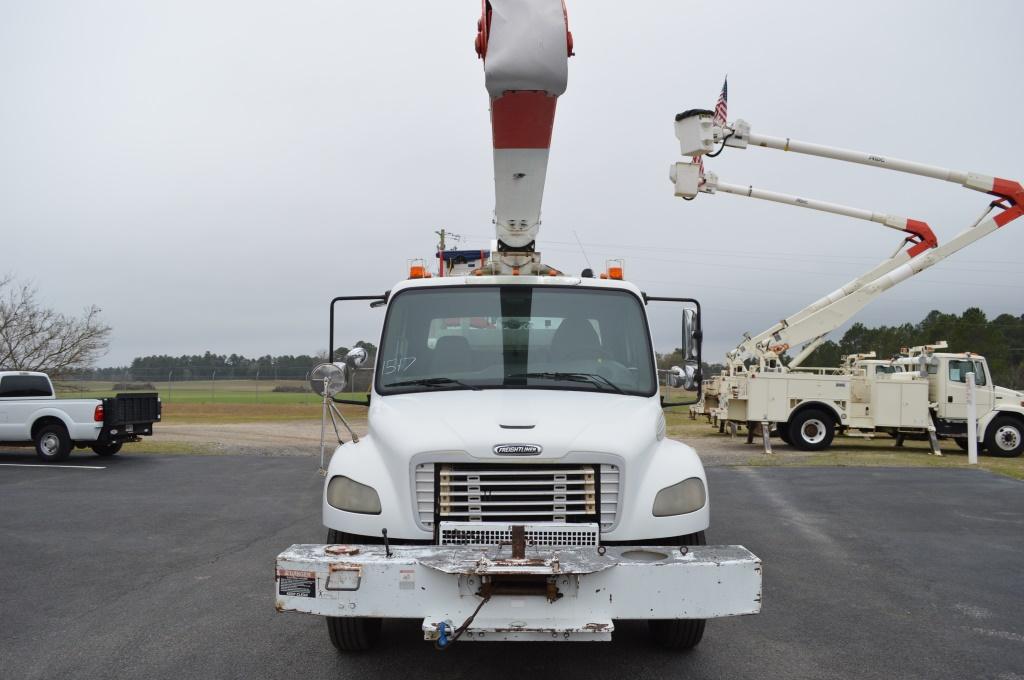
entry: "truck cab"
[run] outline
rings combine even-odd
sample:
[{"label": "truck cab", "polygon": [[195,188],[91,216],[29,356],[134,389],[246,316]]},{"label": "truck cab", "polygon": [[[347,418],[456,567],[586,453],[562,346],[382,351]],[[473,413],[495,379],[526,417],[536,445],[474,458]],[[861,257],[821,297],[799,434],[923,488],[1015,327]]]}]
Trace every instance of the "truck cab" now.
[{"label": "truck cab", "polygon": [[1019,456],[1024,450],[1024,393],[994,385],[985,357],[971,352],[957,353],[932,352],[902,358],[897,361],[908,371],[918,371],[927,376],[929,385],[928,394],[937,432],[941,436],[952,438],[962,447],[966,447],[967,419],[967,373],[974,373],[978,439],[983,448],[991,455],[1010,457]]},{"label": "truck cab", "polygon": [[[442,646],[455,639],[499,640],[610,639],[616,619],[649,619],[653,638],[668,648],[690,648],[701,640],[706,618],[758,612],[760,608],[760,567],[758,559],[740,546],[705,546],[710,509],[707,478],[694,448],[666,437],[664,406],[694,402],[699,390],[699,308],[694,300],[649,297],[631,283],[619,279],[563,276],[486,275],[408,279],[374,302],[387,304],[368,404],[368,434],[336,449],[327,468],[322,504],[326,546],[295,546],[278,557],[278,609],[326,615],[331,641],[342,651],[364,649],[375,641],[383,618],[422,618],[424,637]],[[658,372],[646,308],[657,302],[683,304],[684,366]],[[335,589],[340,569],[359,571]]]}]

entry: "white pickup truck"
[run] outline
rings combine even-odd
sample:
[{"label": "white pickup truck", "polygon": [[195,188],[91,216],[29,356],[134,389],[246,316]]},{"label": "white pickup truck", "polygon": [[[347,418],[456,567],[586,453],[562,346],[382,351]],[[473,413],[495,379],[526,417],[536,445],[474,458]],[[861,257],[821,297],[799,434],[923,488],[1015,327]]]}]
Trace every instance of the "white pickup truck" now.
[{"label": "white pickup truck", "polygon": [[74,448],[90,448],[101,457],[117,454],[125,441],[139,441],[140,436],[152,434],[153,423],[161,419],[161,404],[157,393],[119,394],[115,397],[102,399],[57,399],[50,379],[45,373],[21,371],[0,371],[0,445],[17,445],[34,444],[37,456],[47,462],[66,460]]}]

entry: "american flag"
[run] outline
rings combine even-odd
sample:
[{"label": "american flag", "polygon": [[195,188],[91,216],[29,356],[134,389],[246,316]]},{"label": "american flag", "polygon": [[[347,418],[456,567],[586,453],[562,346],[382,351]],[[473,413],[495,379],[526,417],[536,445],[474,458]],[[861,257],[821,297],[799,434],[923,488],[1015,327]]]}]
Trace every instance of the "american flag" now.
[{"label": "american flag", "polygon": [[693,163],[697,164],[699,169],[699,185],[702,185],[704,182],[704,173],[703,156],[693,156],[692,159]]},{"label": "american flag", "polygon": [[726,75],[715,109],[713,120],[714,125],[724,127],[727,122],[728,91],[727,78]]}]

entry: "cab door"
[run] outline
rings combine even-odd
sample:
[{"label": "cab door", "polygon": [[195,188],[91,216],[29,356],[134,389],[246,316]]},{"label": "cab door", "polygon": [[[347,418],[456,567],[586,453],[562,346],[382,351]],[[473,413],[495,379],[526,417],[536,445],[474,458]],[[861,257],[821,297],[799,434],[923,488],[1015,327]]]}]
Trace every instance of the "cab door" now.
[{"label": "cab door", "polygon": [[943,400],[940,404],[940,411],[946,419],[957,420],[966,420],[967,416],[966,377],[967,373],[973,371],[975,375],[977,416],[979,417],[991,410],[993,406],[993,389],[985,360],[976,359],[949,359],[946,364],[945,387],[945,392]]}]

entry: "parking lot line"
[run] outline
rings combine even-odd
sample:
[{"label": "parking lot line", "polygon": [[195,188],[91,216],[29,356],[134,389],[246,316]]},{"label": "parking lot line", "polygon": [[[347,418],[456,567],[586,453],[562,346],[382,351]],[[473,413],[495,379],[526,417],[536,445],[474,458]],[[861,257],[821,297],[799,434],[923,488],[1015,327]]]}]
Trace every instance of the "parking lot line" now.
[{"label": "parking lot line", "polygon": [[42,464],[29,464],[7,463],[0,463],[0,466],[31,467],[34,468],[61,469],[73,469],[96,470],[106,469],[106,466],[67,465],[57,465],[44,463]]}]

